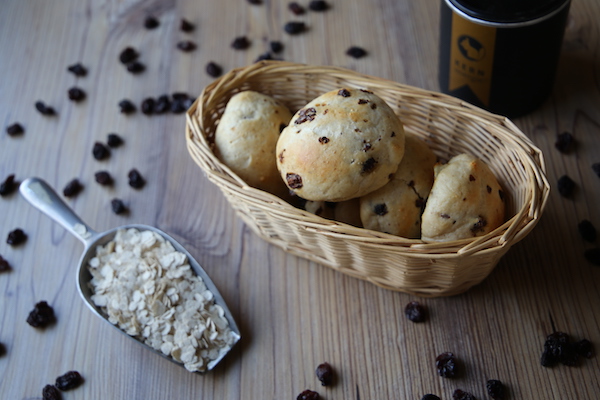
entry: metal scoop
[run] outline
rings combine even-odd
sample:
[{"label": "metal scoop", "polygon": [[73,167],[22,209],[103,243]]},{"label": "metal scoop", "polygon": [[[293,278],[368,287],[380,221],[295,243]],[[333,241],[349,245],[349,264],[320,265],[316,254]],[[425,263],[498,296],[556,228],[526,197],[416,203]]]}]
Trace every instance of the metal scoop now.
[{"label": "metal scoop", "polygon": [[[78,291],[85,303],[94,313],[120,332],[157,354],[181,366],[183,364],[157,350],[128,334],[110,322],[105,314],[91,299],[93,293],[89,283],[92,277],[87,267],[88,261],[95,256],[97,246],[106,244],[114,238],[118,230],[131,228],[156,232],[172,244],[175,249],[186,256],[191,267],[195,274],[201,278],[208,289],[213,293],[215,302],[223,308],[225,317],[234,336],[234,345],[240,338],[240,332],[225,302],[212,281],[195,259],[191,256],[187,250],[171,237],[162,231],[154,227],[138,224],[134,224],[117,227],[105,232],[97,232],[88,227],[64,202],[48,184],[39,178],[28,178],[20,184],[20,191],[23,197],[35,207],[59,223],[84,244],[84,251],[79,261],[77,272],[77,285]],[[217,358],[207,363],[206,371],[211,370],[227,354],[223,351]]]}]

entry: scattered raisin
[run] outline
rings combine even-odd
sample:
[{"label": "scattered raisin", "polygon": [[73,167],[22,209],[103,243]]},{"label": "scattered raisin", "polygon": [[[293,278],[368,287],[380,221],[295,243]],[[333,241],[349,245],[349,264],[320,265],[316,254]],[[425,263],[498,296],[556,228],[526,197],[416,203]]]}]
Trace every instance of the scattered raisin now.
[{"label": "scattered raisin", "polygon": [[8,261],[5,259],[0,255],[0,273],[10,271],[12,268]]},{"label": "scattered raisin", "polygon": [[99,171],[95,173],[95,179],[98,184],[105,186],[112,185],[113,181],[112,177],[108,171]]},{"label": "scattered raisin", "polygon": [[296,15],[301,15],[305,13],[305,8],[298,3],[296,2],[290,2],[288,6],[288,7],[292,13],[293,13]]},{"label": "scattered raisin", "polygon": [[549,335],[548,335],[544,344],[544,351],[542,357],[542,365],[545,367],[549,367],[553,366],[564,359],[569,359],[571,358],[569,353],[574,352],[574,349],[570,348],[569,343],[569,335],[563,332],[555,332]]},{"label": "scattered raisin", "polygon": [[146,68],[144,64],[136,60],[132,62],[128,63],[126,67],[128,71],[134,74],[138,74],[143,72]]},{"label": "scattered raisin", "polygon": [[584,255],[587,261],[594,265],[599,266],[600,266],[600,247],[595,247],[597,248],[593,248],[585,250]]},{"label": "scattered raisin", "polygon": [[456,376],[457,370],[457,365],[455,357],[453,353],[449,352],[444,352],[436,357],[436,362],[437,372],[439,376],[446,378],[452,378]]},{"label": "scattered raisin", "polygon": [[74,178],[76,179],[73,179],[69,182],[67,184],[63,189],[63,195],[66,197],[74,197],[78,195],[81,191],[83,187],[78,179]]},{"label": "scattered raisin", "polygon": [[56,378],[55,387],[62,391],[70,390],[79,387],[83,382],[83,378],[79,372],[75,371],[69,371],[64,374]]},{"label": "scattered raisin", "polygon": [[297,400],[318,400],[320,399],[320,395],[316,392],[310,390],[306,390],[304,391],[298,395]]},{"label": "scattered raisin", "polygon": [[52,385],[47,385],[42,389],[42,394],[43,400],[61,400],[62,398],[61,392],[54,386]]},{"label": "scattered raisin", "polygon": [[166,112],[170,110],[171,103],[168,96],[166,95],[162,95],[157,98],[154,109],[155,114],[161,114]]},{"label": "scattered raisin", "polygon": [[27,236],[22,229],[18,228],[10,232],[9,233],[7,237],[6,243],[12,246],[16,246],[21,244],[25,242],[27,240]]},{"label": "scattered raisin", "polygon": [[111,148],[116,148],[120,146],[125,142],[123,140],[118,134],[114,133],[109,133],[107,137],[107,145]]},{"label": "scattered raisin", "polygon": [[131,47],[127,47],[120,53],[119,58],[120,62],[126,65],[132,62],[137,59],[139,55],[135,49]]},{"label": "scattered raisin", "polygon": [[214,78],[219,77],[222,73],[222,67],[214,62],[210,61],[206,66],[206,71],[208,75]]},{"label": "scattered raisin", "polygon": [[322,386],[328,386],[332,384],[334,379],[334,373],[333,369],[329,363],[325,362],[317,366],[315,373],[317,377],[321,383]]},{"label": "scattered raisin", "polygon": [[81,89],[77,87],[73,87],[68,90],[68,95],[69,99],[77,102],[81,101],[86,98],[86,93]]},{"label": "scattered raisin", "polygon": [[270,52],[266,52],[261,54],[256,58],[255,62],[258,62],[264,60],[272,60],[273,58],[272,54]]},{"label": "scattered raisin", "polygon": [[7,352],[6,348],[4,344],[0,342],[0,357],[5,356]]},{"label": "scattered raisin", "polygon": [[13,174],[9,174],[4,181],[0,183],[0,196],[6,196],[12,193],[16,190],[18,186],[18,182],[15,181],[15,175]]},{"label": "scattered raisin", "polygon": [[502,400],[504,399],[505,389],[503,383],[498,380],[492,379],[487,381],[486,386],[487,392],[490,397],[495,400]]},{"label": "scattered raisin", "polygon": [[287,185],[291,188],[294,189],[299,189],[303,187],[302,179],[300,175],[292,173],[287,173],[286,176]]},{"label": "scattered raisin", "polygon": [[95,142],[92,152],[93,156],[96,160],[102,160],[108,158],[110,155],[110,151],[108,147],[103,144],[99,142]]},{"label": "scattered raisin", "polygon": [[43,115],[50,116],[52,116],[56,114],[55,110],[51,107],[46,105],[45,103],[41,101],[37,101],[35,104],[35,108]]},{"label": "scattered raisin", "polygon": [[56,319],[53,308],[45,301],[41,301],[36,304],[34,308],[29,314],[27,319],[27,323],[33,327],[38,328],[44,328],[51,324],[55,323]]},{"label": "scattered raisin", "polygon": [[130,114],[136,111],[136,107],[133,102],[127,99],[126,99],[119,101],[118,105],[120,108],[120,112],[124,114]]},{"label": "scattered raisin", "polygon": [[24,133],[24,128],[18,123],[14,123],[6,128],[6,131],[8,135],[12,136],[16,136],[21,134]]},{"label": "scattered raisin", "polygon": [[593,345],[590,341],[586,339],[582,339],[574,344],[575,350],[577,354],[587,359],[591,359],[594,355],[594,350]]},{"label": "scattered raisin", "polygon": [[370,173],[375,169],[377,162],[372,156],[371,158],[367,159],[362,165],[361,173],[365,174],[366,173]]},{"label": "scattered raisin", "polygon": [[262,4],[262,0],[247,0],[249,4],[257,5],[261,5]]},{"label": "scattered raisin", "polygon": [[343,88],[338,91],[338,95],[339,95],[343,97],[350,97],[351,95],[350,91],[346,90],[348,89]]},{"label": "scattered raisin", "polygon": [[467,392],[464,391],[460,389],[456,389],[453,393],[452,397],[453,399],[454,400],[476,400],[476,399],[471,393]]},{"label": "scattered raisin", "polygon": [[181,19],[180,28],[181,31],[186,32],[190,32],[194,30],[195,28],[195,26],[190,22],[184,19]]},{"label": "scattered raisin", "polygon": [[315,119],[316,115],[316,109],[312,107],[304,109],[302,109],[298,112],[298,116],[300,116],[293,122],[296,124],[301,124],[308,121],[312,121]]},{"label": "scattered raisin", "polygon": [[242,50],[246,49],[250,46],[250,42],[246,36],[242,36],[240,37],[236,37],[231,44],[231,47],[237,50]]},{"label": "scattered raisin", "polygon": [[145,180],[144,179],[137,169],[131,169],[128,174],[128,182],[131,187],[138,189],[142,188],[145,184]]},{"label": "scattered raisin", "polygon": [[600,163],[593,163],[591,169],[596,173],[599,178],[600,176]]},{"label": "scattered raisin", "polygon": [[111,207],[112,211],[116,214],[123,214],[127,212],[127,208],[123,202],[123,201],[117,198],[115,198],[111,200]]},{"label": "scattered raisin", "polygon": [[582,220],[578,225],[578,230],[580,234],[583,239],[589,242],[593,242],[596,240],[597,236],[597,232],[593,224],[588,220]]},{"label": "scattered raisin", "polygon": [[564,175],[558,179],[558,190],[560,194],[564,197],[571,197],[573,193],[575,187],[575,183],[568,175]]},{"label": "scattered raisin", "polygon": [[432,394],[426,394],[420,399],[423,400],[441,400],[439,396]]},{"label": "scattered raisin", "polygon": [[408,319],[413,322],[417,323],[425,321],[427,314],[426,309],[423,305],[416,301],[412,301],[407,304],[405,308],[405,314]]},{"label": "scattered raisin", "polygon": [[374,207],[374,212],[376,215],[383,216],[387,214],[388,212],[387,205],[384,203],[380,203],[382,204],[376,204]]},{"label": "scattered raisin", "polygon": [[279,53],[282,51],[283,51],[284,46],[283,45],[280,41],[271,41],[270,44],[270,48],[273,53]]},{"label": "scattered raisin", "polygon": [[196,49],[197,46],[196,45],[193,41],[187,40],[183,40],[185,41],[179,41],[176,46],[177,46],[177,48],[185,52],[190,52]]},{"label": "scattered raisin", "polygon": [[566,153],[570,152],[574,143],[574,138],[572,134],[568,132],[564,132],[558,135],[557,134],[557,139],[555,143],[555,146],[558,151],[562,153]]},{"label": "scattered raisin", "polygon": [[322,0],[310,0],[308,8],[312,11],[321,12],[329,9],[329,5],[326,1]]},{"label": "scattered raisin", "polygon": [[347,55],[357,59],[361,58],[367,55],[367,51],[362,48],[357,46],[351,46],[351,47],[347,49],[346,53]]},{"label": "scattered raisin", "polygon": [[285,24],[284,27],[285,32],[292,35],[303,33],[305,30],[306,32],[306,26],[304,22],[292,21]]},{"label": "scattered raisin", "polygon": [[141,106],[141,111],[146,115],[152,115],[154,112],[154,108],[156,103],[154,99],[152,98],[147,98],[142,101]]},{"label": "scattered raisin", "polygon": [[152,16],[148,16],[145,20],[144,23],[144,27],[147,29],[153,29],[159,26],[159,22],[156,18]]},{"label": "scattered raisin", "polygon": [[86,76],[87,72],[87,70],[81,63],[77,63],[68,67],[67,70],[75,75],[75,76],[80,77]]}]

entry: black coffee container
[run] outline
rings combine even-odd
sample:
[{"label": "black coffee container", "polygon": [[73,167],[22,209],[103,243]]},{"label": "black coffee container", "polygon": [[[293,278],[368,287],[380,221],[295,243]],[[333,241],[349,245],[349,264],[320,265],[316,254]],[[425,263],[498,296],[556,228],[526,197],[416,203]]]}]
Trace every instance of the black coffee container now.
[{"label": "black coffee container", "polygon": [[439,63],[439,79],[442,92],[453,95],[494,113],[514,118],[533,111],[549,96],[553,85],[570,4],[570,0],[442,0]]}]

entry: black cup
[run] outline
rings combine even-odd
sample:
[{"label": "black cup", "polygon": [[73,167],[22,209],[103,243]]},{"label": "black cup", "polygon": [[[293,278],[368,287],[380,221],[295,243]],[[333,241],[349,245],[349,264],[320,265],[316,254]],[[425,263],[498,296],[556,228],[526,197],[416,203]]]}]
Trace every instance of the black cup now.
[{"label": "black cup", "polygon": [[571,0],[442,0],[441,13],[439,76],[441,91],[455,96],[494,113],[514,118],[533,111],[545,101],[551,92],[557,68],[565,27]]}]

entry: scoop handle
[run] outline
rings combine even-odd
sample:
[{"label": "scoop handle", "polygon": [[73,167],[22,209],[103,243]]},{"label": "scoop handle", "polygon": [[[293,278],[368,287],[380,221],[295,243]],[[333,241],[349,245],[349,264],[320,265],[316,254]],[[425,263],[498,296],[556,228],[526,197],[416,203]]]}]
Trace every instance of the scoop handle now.
[{"label": "scoop handle", "polygon": [[89,238],[98,233],[88,227],[58,195],[52,187],[40,178],[33,177],[25,180],[20,184],[19,190],[21,194],[29,203],[60,224],[72,234],[86,244]]}]

